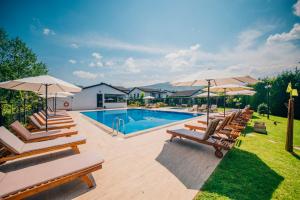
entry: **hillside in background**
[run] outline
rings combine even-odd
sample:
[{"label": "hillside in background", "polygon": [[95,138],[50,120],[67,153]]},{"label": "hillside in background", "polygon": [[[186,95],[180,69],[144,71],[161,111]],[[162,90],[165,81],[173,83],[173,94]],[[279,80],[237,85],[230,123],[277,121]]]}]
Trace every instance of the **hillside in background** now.
[{"label": "hillside in background", "polygon": [[159,83],[145,86],[141,86],[143,87],[157,89],[172,91],[180,91],[187,90],[200,89],[204,87],[198,86],[174,86],[169,82],[165,82],[163,83]]}]

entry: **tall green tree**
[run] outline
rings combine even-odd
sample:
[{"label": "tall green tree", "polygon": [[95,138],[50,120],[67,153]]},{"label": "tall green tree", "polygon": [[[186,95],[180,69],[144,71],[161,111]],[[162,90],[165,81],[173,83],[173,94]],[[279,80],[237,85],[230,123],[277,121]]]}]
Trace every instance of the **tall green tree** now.
[{"label": "tall green tree", "polygon": [[[262,103],[267,103],[267,89],[264,87],[269,84],[271,85],[270,92],[270,112],[274,115],[286,117],[287,115],[287,103],[289,98],[289,94],[286,91],[288,85],[291,81],[293,89],[297,89],[300,93],[300,70],[296,69],[294,70],[290,70],[284,71],[275,77],[271,78],[264,78],[254,86],[256,93],[251,99],[250,104],[252,108],[257,109],[258,105]],[[300,119],[300,96],[295,97],[295,118]]]},{"label": "tall green tree", "polygon": [[[0,82],[27,77],[47,74],[48,70],[45,64],[37,60],[37,56],[32,51],[20,38],[9,38],[7,34],[4,29],[0,28]],[[15,96],[21,93],[11,92],[0,88],[0,101],[10,99]]]}]

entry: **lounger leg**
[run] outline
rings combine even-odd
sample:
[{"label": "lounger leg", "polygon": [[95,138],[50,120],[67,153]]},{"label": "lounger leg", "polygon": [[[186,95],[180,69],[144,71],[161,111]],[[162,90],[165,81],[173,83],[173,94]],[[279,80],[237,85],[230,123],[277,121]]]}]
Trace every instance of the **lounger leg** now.
[{"label": "lounger leg", "polygon": [[221,150],[222,150],[222,149],[214,145],[215,151],[215,156],[218,158],[222,158],[223,156],[223,154]]},{"label": "lounger leg", "polygon": [[172,135],[170,139],[170,142],[172,142],[173,138],[177,137],[174,135]]},{"label": "lounger leg", "polygon": [[77,146],[73,146],[71,147],[74,153],[79,154],[80,152]]},{"label": "lounger leg", "polygon": [[94,185],[92,181],[88,176],[89,175],[86,175],[81,177],[82,181],[86,183],[90,189],[91,188],[95,186]]}]

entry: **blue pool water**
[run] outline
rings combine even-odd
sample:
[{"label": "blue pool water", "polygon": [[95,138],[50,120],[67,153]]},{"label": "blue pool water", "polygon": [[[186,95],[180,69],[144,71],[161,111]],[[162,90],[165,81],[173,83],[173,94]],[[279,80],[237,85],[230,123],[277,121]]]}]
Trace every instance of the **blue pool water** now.
[{"label": "blue pool water", "polygon": [[123,134],[127,134],[148,129],[178,121],[183,120],[189,119],[194,117],[199,116],[199,114],[185,113],[174,112],[164,111],[160,111],[141,109],[123,109],[121,110],[106,110],[98,111],[80,112],[83,114],[111,128],[114,121],[117,117],[124,120],[124,130],[123,128],[119,131],[123,133]]}]

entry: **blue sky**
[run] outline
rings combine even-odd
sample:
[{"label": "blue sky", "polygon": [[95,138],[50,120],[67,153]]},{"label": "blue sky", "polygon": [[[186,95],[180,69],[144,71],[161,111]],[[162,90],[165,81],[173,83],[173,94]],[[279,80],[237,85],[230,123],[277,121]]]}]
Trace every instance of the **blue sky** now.
[{"label": "blue sky", "polygon": [[28,44],[38,56],[40,60],[47,64],[50,74],[67,81],[82,85],[88,85],[101,82],[105,82],[116,85],[130,86],[143,85],[168,81],[182,81],[207,78],[216,78],[243,75],[250,75],[256,77],[272,76],[283,70],[295,67],[300,60],[300,2],[295,0],[234,0],[230,1],[212,0],[183,0],[121,1],[73,1],[69,0],[63,1],[28,1],[1,0],[0,5],[0,25],[13,37],[18,36]]}]

